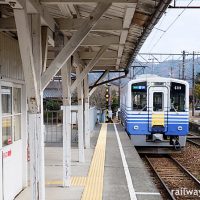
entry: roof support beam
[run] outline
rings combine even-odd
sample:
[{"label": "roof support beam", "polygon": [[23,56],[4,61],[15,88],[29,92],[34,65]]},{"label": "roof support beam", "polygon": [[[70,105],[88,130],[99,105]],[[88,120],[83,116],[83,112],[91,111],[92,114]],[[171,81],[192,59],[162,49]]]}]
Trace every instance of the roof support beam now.
[{"label": "roof support beam", "polygon": [[[73,65],[77,67],[76,64],[81,63],[81,66],[84,66],[83,60],[90,60],[94,58],[97,54],[98,52],[94,51],[96,52],[83,52],[85,51],[73,54],[73,63],[74,61]],[[119,58],[117,56],[117,51],[107,51],[105,52],[104,52],[100,59],[101,60],[108,60],[115,59]],[[47,59],[49,60],[53,60],[55,57],[55,53],[54,51],[50,51],[49,53],[48,51],[48,57]],[[76,56],[74,55],[78,55]],[[78,56],[79,55],[79,58]]]},{"label": "roof support beam", "polygon": [[[107,66],[115,66],[116,64],[116,59],[104,60],[100,60],[100,58],[96,64],[96,66],[104,66],[102,67]],[[91,60],[86,60],[87,65],[90,61]]]},{"label": "roof support beam", "polygon": [[55,45],[55,43],[53,34],[54,32],[50,29],[48,27],[47,32],[48,40],[48,44],[52,46],[53,48]]},{"label": "roof support beam", "polygon": [[47,85],[53,76],[57,73],[76,50],[88,34],[90,31],[92,29],[103,14],[110,6],[110,3],[99,3],[97,6],[86,21],[83,23],[81,28],[75,33],[74,33],[72,37],[69,41],[64,47],[54,60],[50,65],[42,77],[42,89],[44,89]]},{"label": "roof support beam", "polygon": [[[101,36],[88,36],[88,37],[84,39],[84,41],[79,45],[82,46],[96,46],[111,45],[117,45],[118,47],[120,40],[121,39],[117,36],[109,36],[105,37]],[[49,48],[50,51],[53,50],[57,49],[55,48]]]},{"label": "roof support beam", "polygon": [[[108,51],[104,52],[100,59],[102,60],[105,59],[117,59],[117,52],[115,51]],[[93,59],[96,55],[98,52],[80,52],[79,55],[80,55],[80,59],[86,60],[89,59]]]},{"label": "roof support beam", "polygon": [[78,67],[80,66],[83,67],[85,66],[85,64],[79,57],[78,53],[77,52],[73,54],[73,66]]},{"label": "roof support beam", "polygon": [[42,25],[46,25],[47,26],[53,31],[55,30],[55,24],[56,24],[54,20],[45,8],[38,2],[34,0],[28,0],[27,2],[24,0],[15,0],[9,1],[11,0],[6,0],[6,2],[8,2],[13,9],[22,9],[22,8],[27,10],[27,13],[31,14],[36,13],[40,14],[41,18],[41,21]]},{"label": "roof support beam", "polygon": [[[120,19],[100,19],[97,24],[96,24],[92,30],[95,31],[115,30],[122,30],[123,28],[123,21]],[[58,18],[60,19],[56,19],[57,24],[58,23],[60,31],[77,31],[86,20],[87,19],[80,18],[76,19],[72,19]]]},{"label": "roof support beam", "polygon": [[42,27],[41,32],[42,42],[41,40],[42,44],[42,72],[45,72],[47,63],[47,59],[48,47],[48,32],[47,34],[48,30],[48,27]]},{"label": "roof support beam", "polygon": [[92,59],[89,63],[84,69],[78,77],[74,82],[71,87],[71,91],[72,93],[75,89],[75,88],[79,86],[79,85],[84,79],[87,75],[92,69],[98,61],[101,56],[106,50],[108,46],[103,46],[97,54],[94,59]]},{"label": "roof support beam", "polygon": [[113,66],[96,66],[98,65],[94,66],[95,67],[91,70],[116,70],[116,66],[115,65]]},{"label": "roof support beam", "polygon": [[123,4],[123,5],[125,4],[131,6],[133,4],[135,4],[139,1],[137,0],[41,0],[40,2],[43,4],[57,4],[61,3],[68,4],[89,4],[94,3],[94,4],[102,2],[100,3],[110,3]]},{"label": "roof support beam", "polygon": [[107,37],[99,36],[91,36],[93,37],[88,37],[79,45],[82,46],[100,46],[112,44],[119,44],[120,38],[117,36],[105,36]]},{"label": "roof support beam", "polygon": [[[109,70],[105,70],[102,74],[97,80],[98,81],[95,81],[94,85],[95,85],[104,79],[109,72]],[[89,92],[89,96],[90,96],[94,93],[97,88],[98,87],[93,87]]]},{"label": "roof support beam", "polygon": [[40,100],[38,92],[38,87],[36,79],[36,74],[34,64],[32,49],[32,43],[31,34],[29,28],[29,24],[26,10],[20,9],[14,9],[14,13],[16,24],[20,50],[22,61],[23,70],[25,78],[25,81],[28,89],[27,92],[27,96],[28,100],[29,110],[32,110],[32,112],[37,112]]},{"label": "roof support beam", "polygon": [[[0,18],[0,31],[16,31],[16,26],[14,17],[11,17],[7,18]],[[48,28],[47,29],[48,43],[52,46],[54,46],[54,43],[53,34],[52,30],[47,27],[49,26],[43,26]]]},{"label": "roof support beam", "polygon": [[[135,12],[136,7],[127,7],[126,10],[123,23],[123,27],[124,29],[128,29],[130,27],[131,23],[132,20]],[[119,46],[118,51],[118,58],[116,64],[117,69],[119,69],[119,67],[120,63],[124,48],[124,46],[126,42],[126,40],[128,36],[128,32],[127,30],[123,30],[121,33],[120,40],[120,44],[124,44],[123,46]]]}]

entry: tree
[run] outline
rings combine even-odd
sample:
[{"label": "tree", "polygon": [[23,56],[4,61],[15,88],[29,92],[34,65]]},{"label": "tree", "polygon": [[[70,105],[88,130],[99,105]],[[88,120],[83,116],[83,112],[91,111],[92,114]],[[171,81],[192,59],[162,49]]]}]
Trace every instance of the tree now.
[{"label": "tree", "polygon": [[111,107],[113,112],[116,112],[119,106],[119,99],[117,95],[116,90],[112,90],[111,93],[111,104],[112,102]]},{"label": "tree", "polygon": [[106,91],[106,87],[103,85],[98,87],[97,88],[90,98],[90,105],[92,106],[96,106],[97,109],[105,109],[106,107],[106,101],[105,97]]},{"label": "tree", "polygon": [[46,109],[50,111],[60,110],[60,103],[58,101],[51,99],[47,101],[46,105]]},{"label": "tree", "polygon": [[197,103],[200,98],[200,83],[196,84],[195,85],[195,94],[197,101]]}]

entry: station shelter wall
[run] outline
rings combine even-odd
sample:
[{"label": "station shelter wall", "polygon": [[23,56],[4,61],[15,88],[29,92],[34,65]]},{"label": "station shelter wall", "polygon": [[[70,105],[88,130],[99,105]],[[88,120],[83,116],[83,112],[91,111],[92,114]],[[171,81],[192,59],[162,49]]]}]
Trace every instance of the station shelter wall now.
[{"label": "station shelter wall", "polygon": [[25,95],[24,78],[19,48],[18,41],[10,36],[4,33],[0,33],[0,100],[0,166],[0,200],[10,200],[14,199],[17,194],[21,191],[26,184],[27,180],[27,176],[26,174],[27,170],[26,165],[27,165],[26,154],[26,110],[26,99],[21,97],[27,96]]}]

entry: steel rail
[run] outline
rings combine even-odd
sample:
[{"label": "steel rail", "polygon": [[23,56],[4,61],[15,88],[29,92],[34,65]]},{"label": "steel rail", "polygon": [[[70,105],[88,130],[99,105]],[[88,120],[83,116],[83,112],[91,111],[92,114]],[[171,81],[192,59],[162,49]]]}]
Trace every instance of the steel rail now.
[{"label": "steel rail", "polygon": [[200,187],[200,181],[191,173],[178,161],[174,158],[169,155],[167,156],[176,163],[179,168],[183,171],[191,178],[193,179],[191,180],[194,180]]},{"label": "steel rail", "polygon": [[[200,147],[200,143],[198,143],[192,140],[187,138],[186,140],[191,143],[199,147]],[[194,139],[196,138],[191,138]],[[198,139],[199,139],[199,138],[198,137]]]},{"label": "steel rail", "polygon": [[151,162],[147,156],[145,154],[145,157],[149,164],[152,169],[160,181],[167,192],[169,196],[172,200],[176,200],[176,199],[173,194],[172,194],[170,190],[163,180],[162,179],[160,175],[159,175]]},{"label": "steel rail", "polygon": [[[176,159],[169,155],[166,156],[166,157],[173,161],[177,166],[178,168],[179,166],[179,169],[189,177],[199,186],[200,186],[200,180],[199,180],[191,173],[178,161]],[[162,178],[157,172],[153,165],[147,156],[145,156],[145,157],[149,164],[152,169],[164,187],[168,193],[171,198],[172,199],[176,199],[173,195],[168,187],[162,179]],[[200,147],[200,144],[196,144],[199,145]]]}]

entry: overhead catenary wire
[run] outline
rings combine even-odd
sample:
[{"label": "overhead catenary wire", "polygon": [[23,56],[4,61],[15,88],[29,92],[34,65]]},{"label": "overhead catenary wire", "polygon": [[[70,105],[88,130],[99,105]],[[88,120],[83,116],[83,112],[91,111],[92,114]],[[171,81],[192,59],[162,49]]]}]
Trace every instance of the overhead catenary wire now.
[{"label": "overhead catenary wire", "polygon": [[[156,42],[154,44],[150,50],[151,53],[152,51],[157,44],[158,44],[163,37],[168,31],[175,23],[185,11],[187,8],[184,8],[177,16],[167,28],[165,31],[166,32],[163,32]],[[195,0],[191,0],[187,5],[186,7],[187,7]]]},{"label": "overhead catenary wire", "polygon": [[152,39],[149,44],[150,47],[153,42],[155,37],[156,38],[158,31],[159,33],[160,28],[164,21],[166,17],[166,12],[160,21],[160,25],[159,23],[158,27],[154,28],[157,30],[152,34],[151,38],[152,36]]},{"label": "overhead catenary wire", "polygon": [[[153,63],[149,61],[148,58],[157,58],[158,60],[156,63],[154,62],[156,68],[158,63],[159,64],[165,62],[170,62],[170,65],[173,65],[173,75],[174,79],[175,77],[179,78],[180,69],[182,65],[182,54],[178,54],[164,53],[145,53],[141,53],[141,56],[139,53],[138,55],[144,62],[141,61],[137,59],[134,63],[134,64],[138,63],[141,66],[147,66]],[[185,61],[185,66],[189,66],[192,61],[192,59],[193,58],[189,57],[193,55],[187,52],[186,54],[188,58]],[[191,68],[187,67],[186,68],[186,73],[187,75],[186,80],[191,80],[191,71],[188,70]],[[163,60],[161,57],[159,60],[159,55],[164,55],[168,56]],[[136,70],[135,73],[136,74],[140,73],[143,70]],[[179,55],[178,58],[177,57],[174,61],[174,56],[176,56]],[[198,62],[197,58],[195,61],[196,65]],[[196,56],[200,54],[198,53],[194,54],[196,55]],[[171,56],[171,60],[170,58]]]}]

